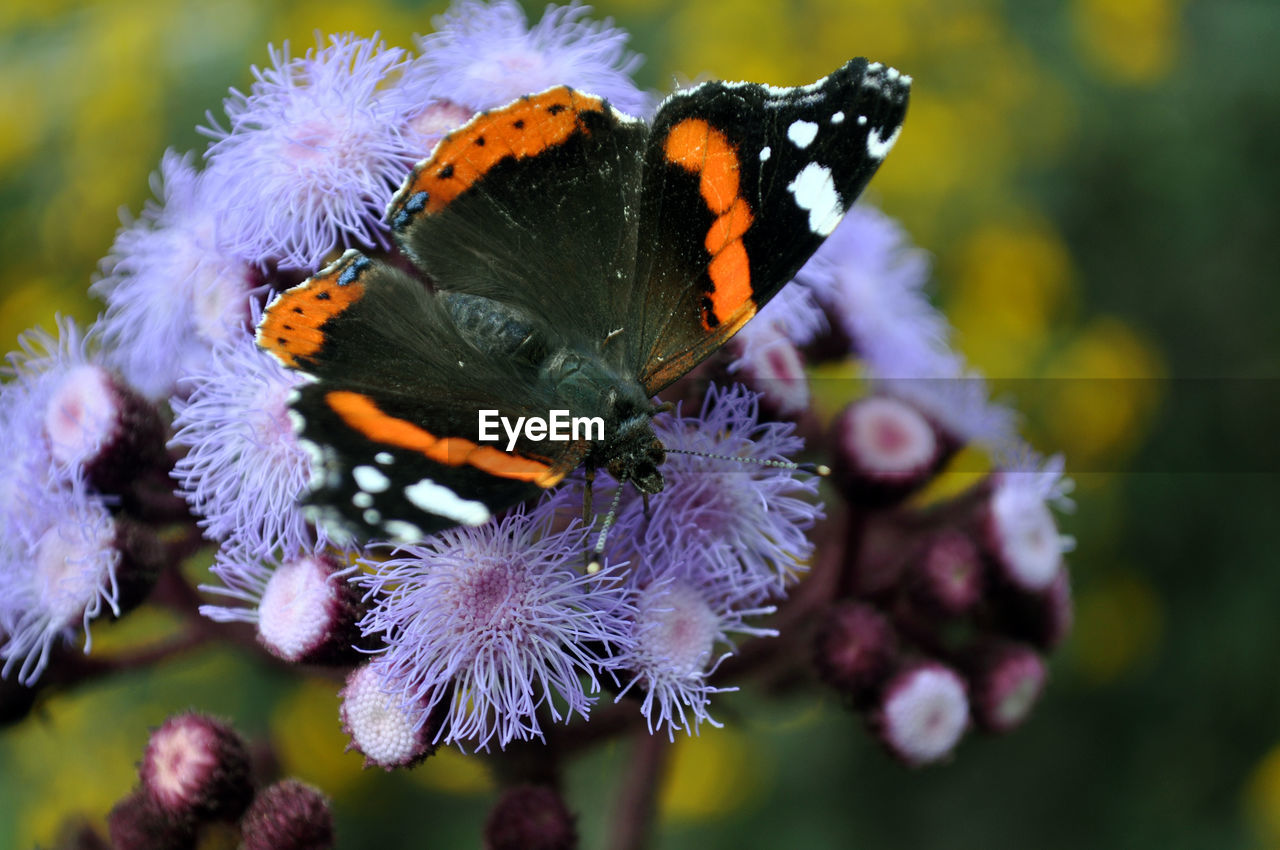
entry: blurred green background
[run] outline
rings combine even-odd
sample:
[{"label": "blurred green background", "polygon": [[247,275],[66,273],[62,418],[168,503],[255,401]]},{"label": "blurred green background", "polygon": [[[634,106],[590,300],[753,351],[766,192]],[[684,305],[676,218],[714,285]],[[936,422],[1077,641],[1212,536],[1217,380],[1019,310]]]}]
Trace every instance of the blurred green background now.
[{"label": "blurred green background", "polygon": [[[1274,51],[1280,40],[1280,3],[1215,0],[970,0],[611,0],[596,7],[632,33],[643,85],[658,89],[701,75],[789,84],[811,81],[857,53],[891,63],[916,77],[907,130],[875,182],[871,196],[935,256],[935,295],[957,328],[957,344],[1028,417],[1027,432],[1043,450],[1066,452],[1080,509],[1063,524],[1080,542],[1071,560],[1078,608],[1075,635],[1054,660],[1051,688],[1027,727],[1002,739],[969,738],[949,765],[909,772],[879,753],[856,719],[825,694],[770,703],[744,692],[721,702],[726,727],[678,744],[660,826],[661,847],[1166,848],[1280,847],[1280,547],[1277,542],[1280,405],[1280,81]],[[444,5],[334,0],[319,3],[5,0],[0,18],[0,342],[8,350],[22,330],[64,312],[89,321],[99,309],[84,292],[118,225],[118,209],[139,211],[164,148],[203,148],[194,128],[232,86],[248,87],[250,63],[265,64],[267,42],[311,45],[314,31],[373,33],[406,48]],[[230,651],[213,652],[51,700],[26,724],[0,732],[0,848],[51,844],[68,816],[101,817],[128,790],[149,729],[173,711],[193,706],[230,716],[244,733],[276,743],[283,769],[334,794],[342,847],[474,847],[493,789],[484,760],[444,754],[409,774],[363,772],[356,754],[343,754],[332,682],[283,678]],[[621,743],[597,751],[570,774],[570,796],[590,848],[598,843],[627,751]],[[165,628],[162,615],[142,613],[94,632],[106,651]]]}]

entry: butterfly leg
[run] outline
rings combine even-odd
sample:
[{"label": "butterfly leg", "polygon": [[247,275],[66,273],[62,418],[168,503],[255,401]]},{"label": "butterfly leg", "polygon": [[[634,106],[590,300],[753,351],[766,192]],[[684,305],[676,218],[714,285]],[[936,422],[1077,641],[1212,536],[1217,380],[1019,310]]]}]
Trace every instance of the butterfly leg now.
[{"label": "butterfly leg", "polygon": [[583,501],[583,522],[584,526],[588,526],[592,524],[593,520],[593,488],[595,477],[595,468],[588,468],[586,471]]}]

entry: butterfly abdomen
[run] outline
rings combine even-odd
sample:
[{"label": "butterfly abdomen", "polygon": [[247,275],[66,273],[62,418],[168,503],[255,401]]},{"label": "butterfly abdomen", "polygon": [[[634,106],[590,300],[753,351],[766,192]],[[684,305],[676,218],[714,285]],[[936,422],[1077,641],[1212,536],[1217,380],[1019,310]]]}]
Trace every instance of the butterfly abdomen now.
[{"label": "butterfly abdomen", "polygon": [[518,359],[534,366],[542,364],[549,354],[548,343],[529,318],[516,308],[481,296],[466,293],[440,292],[439,298],[461,334],[486,356]]}]

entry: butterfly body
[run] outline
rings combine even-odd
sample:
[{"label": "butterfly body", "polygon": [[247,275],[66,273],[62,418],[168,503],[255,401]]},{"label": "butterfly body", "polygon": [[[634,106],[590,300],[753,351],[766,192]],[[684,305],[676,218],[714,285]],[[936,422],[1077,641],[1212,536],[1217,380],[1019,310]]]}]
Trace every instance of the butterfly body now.
[{"label": "butterfly body", "polygon": [[[648,494],[662,490],[664,449],[652,430],[653,396],[720,347],[786,283],[836,225],[893,144],[905,113],[909,79],[881,65],[855,59],[825,79],[804,87],[776,88],[750,83],[705,83],[662,102],[651,124],[619,114],[600,98],[560,86],[480,115],[442,140],[430,157],[415,167],[388,207],[387,218],[399,247],[422,275],[420,279],[354,251],[272,302],[258,327],[258,344],[283,364],[308,376],[291,405],[300,440],[313,456],[309,501],[316,520],[337,534],[410,543],[449,524],[485,522],[493,512],[553,486],[578,466],[604,469]],[[600,421],[604,431],[555,438],[554,423],[565,420]],[[498,439],[485,423],[506,422]]]}]

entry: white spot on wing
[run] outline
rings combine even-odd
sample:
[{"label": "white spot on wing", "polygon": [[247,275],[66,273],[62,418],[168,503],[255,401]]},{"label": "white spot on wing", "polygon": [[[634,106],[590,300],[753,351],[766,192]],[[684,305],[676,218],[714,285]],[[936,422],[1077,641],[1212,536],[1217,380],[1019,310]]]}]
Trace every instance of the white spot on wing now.
[{"label": "white spot on wing", "polygon": [[867,123],[867,116],[863,115],[859,115],[857,118],[857,123],[861,126],[865,126]]},{"label": "white spot on wing", "polygon": [[325,466],[326,458],[324,453],[317,444],[309,440],[298,438],[297,445],[307,454],[309,463],[309,488],[314,491],[323,488],[325,481]]},{"label": "white spot on wing", "polygon": [[884,158],[897,141],[902,126],[898,126],[888,138],[882,138],[879,132],[874,129],[869,131],[867,141],[867,153],[869,157],[879,160]]},{"label": "white spot on wing", "polygon": [[370,493],[380,493],[385,491],[389,488],[391,483],[389,478],[379,470],[374,467],[366,465],[353,467],[352,474],[360,490]]},{"label": "white spot on wing", "polygon": [[303,508],[303,513],[308,522],[322,529],[332,542],[344,546],[354,541],[354,536],[350,525],[340,513],[331,507],[308,505]]},{"label": "white spot on wing", "polygon": [[771,148],[768,146],[764,146],[761,150],[759,154],[759,158],[761,162],[765,162],[770,158],[771,154]]},{"label": "white spot on wing", "polygon": [[814,161],[805,166],[787,188],[794,196],[797,205],[808,212],[810,230],[819,236],[827,236],[832,232],[845,213],[845,209],[835,188],[832,175],[829,169]]},{"label": "white spot on wing", "polygon": [[831,116],[830,120],[832,124],[839,124],[843,122],[845,118],[845,115],[843,111],[838,111]]},{"label": "white spot on wing", "polygon": [[352,502],[355,507],[363,509],[371,508],[374,502],[373,496],[369,493],[362,490],[354,494],[352,498]]},{"label": "white spot on wing", "polygon": [[394,456],[387,452],[378,452],[375,456],[376,462],[382,465],[391,465],[394,461]]},{"label": "white spot on wing", "polygon": [[404,494],[412,504],[424,511],[444,517],[466,525],[481,525],[490,518],[490,512],[482,502],[460,498],[453,490],[425,478],[404,489]]},{"label": "white spot on wing", "polygon": [[803,120],[797,120],[788,127],[787,133],[789,140],[799,148],[804,149],[815,139],[819,126],[814,122]]},{"label": "white spot on wing", "polygon": [[420,527],[410,522],[399,520],[389,520],[382,525],[382,529],[393,542],[404,543],[416,543],[425,538],[425,534]]}]

